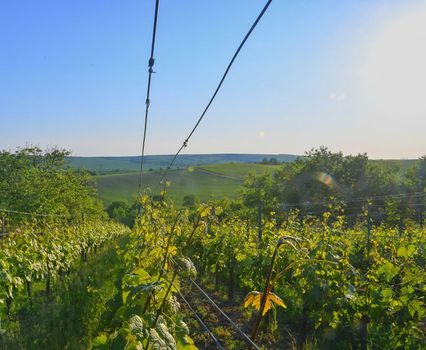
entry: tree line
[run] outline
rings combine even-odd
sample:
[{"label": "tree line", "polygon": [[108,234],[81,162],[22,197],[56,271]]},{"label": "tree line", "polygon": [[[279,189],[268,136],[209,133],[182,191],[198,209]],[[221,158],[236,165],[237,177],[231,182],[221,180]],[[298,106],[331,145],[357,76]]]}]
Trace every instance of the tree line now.
[{"label": "tree line", "polygon": [[66,167],[66,158],[71,152],[60,149],[41,150],[37,147],[20,148],[13,152],[4,150],[0,152],[0,208],[8,211],[9,224],[22,222],[29,217],[25,213],[31,213],[36,217],[42,214],[47,221],[50,216],[64,217],[64,221],[77,218],[84,220],[84,217],[95,216],[99,217],[105,215],[101,201],[97,198],[96,184],[88,172],[82,169],[77,170]]}]

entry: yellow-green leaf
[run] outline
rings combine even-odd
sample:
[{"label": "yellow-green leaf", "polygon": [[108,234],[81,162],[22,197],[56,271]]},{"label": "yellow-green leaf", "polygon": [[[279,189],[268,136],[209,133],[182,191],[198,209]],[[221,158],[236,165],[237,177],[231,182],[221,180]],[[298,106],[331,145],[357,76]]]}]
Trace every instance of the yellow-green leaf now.
[{"label": "yellow-green leaf", "polygon": [[[245,308],[252,306],[257,310],[260,311],[261,306],[261,302],[263,294],[257,291],[251,291],[246,297],[243,304]],[[265,304],[262,315],[264,315],[271,309],[277,305],[282,306],[280,307],[286,308],[286,306],[281,298],[276,295],[276,294],[269,292],[267,297],[265,301]]]},{"label": "yellow-green leaf", "polygon": [[269,297],[275,304],[284,308],[288,308],[287,307],[283,301],[280,297],[273,293],[269,293]]}]

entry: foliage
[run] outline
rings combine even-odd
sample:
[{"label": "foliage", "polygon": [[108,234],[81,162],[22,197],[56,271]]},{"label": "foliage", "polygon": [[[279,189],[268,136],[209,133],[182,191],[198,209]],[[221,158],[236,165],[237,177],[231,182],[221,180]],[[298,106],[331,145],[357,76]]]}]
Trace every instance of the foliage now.
[{"label": "foliage", "polygon": [[[257,229],[237,212],[226,212],[216,205],[209,206],[203,205],[191,213],[186,210],[179,212],[165,202],[145,206],[146,211],[143,220],[144,234],[139,233],[140,237],[150,237],[148,241],[141,238],[133,242],[134,254],[127,253],[135,268],[141,265],[150,277],[145,283],[159,282],[162,287],[151,292],[157,296],[149,302],[158,311],[176,267],[163,256],[178,256],[183,252],[195,262],[201,278],[212,279],[219,290],[224,285],[230,297],[236,296],[228,291],[236,289],[245,292],[262,290],[273,253],[277,248],[277,257],[263,312],[273,309],[281,326],[296,339],[299,346],[310,343],[322,348],[337,349],[357,348],[364,342],[370,346],[399,349],[416,349],[426,340],[422,324],[425,316],[424,286],[426,281],[424,269],[425,230],[413,222],[406,222],[405,234],[384,223],[370,228],[371,236],[367,235],[366,216],[360,222],[348,224],[347,218],[326,211],[321,218],[300,217],[297,212],[291,212],[279,225],[275,217],[263,221],[263,240],[259,243]],[[250,292],[243,304],[260,309],[262,292]],[[158,268],[163,262],[168,268],[167,279]],[[268,328],[265,323],[261,328],[262,334],[268,334]],[[141,294],[142,305],[148,299]],[[146,326],[153,327],[148,321],[144,321]],[[274,305],[283,306],[275,310]],[[174,324],[168,323],[169,329]]]},{"label": "foliage", "polygon": [[137,203],[135,203],[131,206],[125,201],[114,201],[108,206],[106,210],[110,218],[125,225],[129,227],[133,227],[134,222],[137,215]]},{"label": "foliage", "polygon": [[[76,171],[65,167],[65,157],[70,153],[64,150],[54,149],[43,152],[37,147],[19,149],[13,153],[6,151],[0,151],[0,208],[10,210],[28,212],[36,214],[62,215],[71,218],[81,218],[83,212],[87,216],[102,216],[102,207],[96,196],[96,191],[90,175],[83,171]],[[16,223],[22,222],[24,216],[14,215],[10,220]]]},{"label": "foliage", "polygon": [[[261,308],[261,300],[263,296],[263,293],[255,291],[253,291],[248,294],[244,300],[244,307],[246,308],[250,306],[253,306],[259,312]],[[286,306],[281,298],[275,294],[271,292],[267,292],[269,293],[265,299],[265,306],[262,312],[262,315],[264,315],[271,309],[276,305],[286,308]]]},{"label": "foliage", "polygon": [[[163,216],[169,205],[162,201],[152,199],[145,194],[141,199],[142,215],[137,219],[129,242],[124,249],[120,251],[126,263],[126,272],[121,281],[121,303],[116,311],[110,326],[111,331],[102,333],[94,340],[94,349],[112,348],[129,349],[167,349],[192,350],[196,348],[192,340],[189,336],[189,330],[183,319],[180,305],[174,295],[179,287],[179,278],[195,277],[196,271],[193,263],[187,256],[183,255],[184,246],[177,244],[184,239],[190,239],[180,227],[185,214],[181,212],[176,212],[170,207],[170,216]],[[200,221],[191,230],[193,235],[201,225]],[[200,217],[208,214],[200,213]]]},{"label": "foliage", "polygon": [[[65,225],[60,221],[50,222],[41,227],[39,223],[23,225],[0,240],[0,299],[5,302],[0,304],[0,318],[6,318],[12,320],[12,315],[27,313],[43,294],[49,300],[53,294],[53,288],[62,286],[59,282],[64,280],[71,272],[81,270],[81,265],[86,262],[89,254],[94,253],[108,242],[126,233],[126,228],[118,224],[111,222],[87,221],[83,224],[73,225]],[[8,341],[12,341],[15,333],[15,322],[6,322],[5,335]],[[42,328],[39,324],[31,329],[34,333]],[[53,322],[54,315],[50,315],[51,319],[43,320],[46,324]],[[94,290],[81,291],[84,295]],[[41,344],[43,340],[39,339],[34,342]],[[17,341],[24,342],[20,337]],[[65,303],[65,299],[60,302]]]},{"label": "foliage", "polygon": [[198,205],[200,201],[198,197],[193,194],[189,194],[191,195],[185,195],[183,198],[183,206],[186,207],[193,209]]},{"label": "foliage", "polygon": [[422,215],[426,206],[426,199],[424,195],[426,188],[426,157],[420,158],[414,167],[407,169],[402,177],[398,168],[389,168],[378,162],[371,163],[365,153],[354,156],[344,156],[341,152],[334,153],[323,147],[307,152],[305,156],[285,165],[273,175],[253,175],[248,177],[244,184],[242,193],[244,202],[249,208],[257,207],[260,203],[264,207],[263,214],[269,216],[271,212],[278,213],[286,212],[296,208],[305,215],[321,213],[327,211],[329,207],[339,205],[351,216],[360,215],[364,209],[365,205],[370,204],[370,211],[376,222],[390,217],[394,220],[399,220],[399,217],[416,219],[420,223],[423,219]]}]

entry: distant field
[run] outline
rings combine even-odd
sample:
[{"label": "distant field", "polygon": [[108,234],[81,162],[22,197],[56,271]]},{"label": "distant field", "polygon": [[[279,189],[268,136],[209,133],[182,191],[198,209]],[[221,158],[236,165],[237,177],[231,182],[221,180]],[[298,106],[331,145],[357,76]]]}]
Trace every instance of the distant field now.
[{"label": "distant field", "polygon": [[199,170],[204,170],[208,172],[215,173],[235,178],[243,179],[246,175],[252,172],[257,173],[257,174],[266,172],[268,173],[272,173],[276,171],[282,167],[282,165],[270,165],[256,164],[234,163],[229,163],[225,164],[214,164],[198,167]]},{"label": "distant field", "polygon": [[[169,172],[168,180],[171,184],[168,190],[169,196],[175,200],[178,204],[182,203],[182,200],[185,195],[191,194],[195,195],[204,201],[211,199],[219,199],[226,196],[231,197],[236,196],[245,176],[251,172],[261,173],[264,172],[272,173],[279,169],[283,165],[268,165],[236,162],[232,163],[227,163],[223,164],[221,163],[198,166],[189,166],[184,169],[174,169]],[[131,201],[136,198],[139,176],[136,171],[121,172],[116,174],[100,175],[95,177],[97,181],[99,195],[106,205],[116,200],[126,200]],[[380,164],[387,168],[399,168],[401,175],[408,167],[415,165],[415,160],[371,160],[372,163]],[[162,172],[158,170],[144,172],[143,181],[144,186],[152,188],[156,188],[161,176]],[[117,159],[115,164],[126,171],[127,168]],[[149,165],[145,169],[150,169]],[[186,161],[190,162],[188,158]]]},{"label": "distant field", "polygon": [[[188,169],[170,170],[167,180],[172,184],[168,189],[168,194],[172,198],[180,205],[185,195],[192,194],[198,196],[201,200],[218,199],[226,196],[231,197],[236,196],[245,176],[251,172],[261,173],[264,172],[272,173],[281,167],[277,166],[254,164],[244,164],[230,163],[228,164],[218,164],[199,167],[189,167]],[[118,174],[96,176],[99,195],[106,205],[116,200],[126,200],[131,201],[136,198],[139,179],[139,174],[135,172]],[[163,172],[157,171],[143,173],[143,184],[147,187],[156,188]]]},{"label": "distant field", "polygon": [[[279,162],[291,162],[299,156],[286,154],[271,155],[265,154],[204,154],[196,155],[180,155],[178,160],[174,164],[174,169],[184,169],[190,166],[202,166],[210,164],[239,163],[260,163],[263,158],[275,158]],[[114,172],[127,172],[138,171],[140,166],[140,156],[124,156],[120,157],[67,157],[69,167],[78,168],[83,167],[90,171],[101,173]],[[145,157],[145,169],[159,170],[161,168],[166,168],[173,156],[171,155],[149,155]]]}]

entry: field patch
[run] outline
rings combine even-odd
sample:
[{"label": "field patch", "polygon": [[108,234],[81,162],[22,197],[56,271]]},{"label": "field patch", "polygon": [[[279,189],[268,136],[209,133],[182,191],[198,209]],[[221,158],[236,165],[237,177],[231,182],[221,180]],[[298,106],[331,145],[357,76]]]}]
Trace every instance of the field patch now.
[{"label": "field patch", "polygon": [[[169,196],[179,204],[181,204],[184,196],[192,194],[204,201],[212,199],[218,199],[226,197],[235,197],[243,182],[245,176],[252,172],[259,173],[266,172],[271,173],[281,168],[278,166],[255,164],[230,163],[226,164],[220,164],[189,167],[185,169],[171,170],[168,175],[167,179],[170,183],[168,190]],[[139,180],[139,172],[126,173],[96,176],[96,179],[99,195],[106,205],[118,200],[126,200],[130,202],[136,199]],[[157,189],[157,193],[163,188],[158,185],[162,175],[162,171],[148,171],[143,174],[142,181],[144,187],[148,187],[152,189]]]}]

